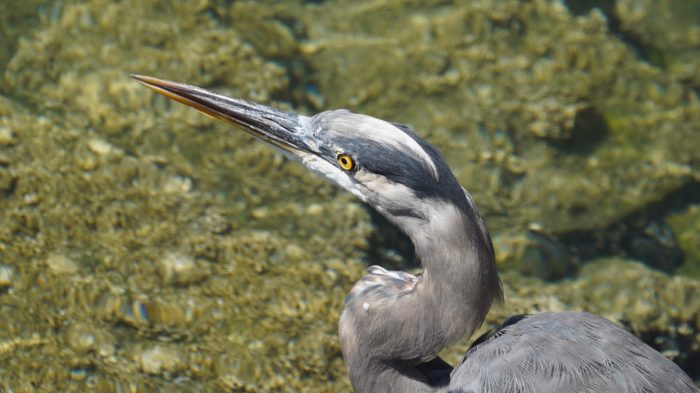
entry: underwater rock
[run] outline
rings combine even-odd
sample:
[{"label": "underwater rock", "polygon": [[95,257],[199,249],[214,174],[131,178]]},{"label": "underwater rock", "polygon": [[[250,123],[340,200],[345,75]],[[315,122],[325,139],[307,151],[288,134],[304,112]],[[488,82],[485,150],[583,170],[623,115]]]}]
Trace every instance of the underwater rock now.
[{"label": "underwater rock", "polygon": [[87,144],[88,148],[93,152],[99,155],[104,156],[112,152],[115,148],[109,143],[103,140],[96,138],[88,140]]},{"label": "underwater rock", "polygon": [[0,146],[9,146],[15,143],[13,132],[7,127],[0,126]]},{"label": "underwater rock", "polygon": [[183,365],[183,359],[181,354],[174,348],[163,344],[141,349],[134,354],[134,358],[142,371],[148,374],[158,375],[168,377],[182,369]]},{"label": "underwater rock", "polygon": [[671,272],[677,268],[683,261],[683,256],[680,248],[677,246],[674,234],[671,230],[665,223],[657,221],[651,221],[642,228],[628,233],[622,241],[626,253],[633,259],[643,261],[651,267],[662,271]]},{"label": "underwater rock", "polygon": [[183,255],[175,253],[169,253],[157,262],[162,279],[166,284],[185,285],[190,285],[202,280],[208,276],[208,270],[205,265],[196,262],[193,258]]},{"label": "underwater rock", "polygon": [[209,209],[204,216],[201,221],[203,228],[207,231],[213,234],[219,235],[223,235],[229,233],[232,229],[232,223],[229,222],[225,215],[225,212],[216,211],[215,209]]},{"label": "underwater rock", "polygon": [[[546,265],[565,259],[558,234],[602,229],[697,177],[696,157],[699,109],[696,94],[674,75],[648,65],[607,29],[607,20],[598,12],[575,17],[557,1],[400,2],[396,1],[268,2],[89,0],[41,9],[38,20],[12,32],[9,52],[0,52],[0,126],[11,130],[11,142],[0,147],[0,242],[3,266],[14,268],[11,290],[2,294],[3,316],[0,320],[0,381],[14,391],[152,390],[349,391],[337,335],[337,322],[347,290],[364,274],[374,226],[362,204],[238,131],[148,93],[126,76],[130,72],[158,75],[285,108],[298,104],[343,107],[410,124],[442,150],[462,184],[472,191],[495,236],[537,229],[538,236],[518,239],[536,251],[532,270],[547,276]],[[675,351],[674,358],[691,371],[698,352],[697,281],[668,276],[622,260],[587,264],[569,281],[552,283],[506,271],[507,308],[493,310],[488,323],[502,322],[504,314],[542,310],[584,309],[608,315],[662,350]],[[687,222],[668,221],[681,248],[690,256],[694,213],[688,209]],[[397,268],[408,264],[402,253],[391,253]],[[7,18],[0,18],[0,31],[7,31]]]},{"label": "underwater rock", "polygon": [[[29,102],[52,108],[70,107],[75,108],[63,118],[66,123],[78,128],[93,127],[109,138],[110,143],[119,142],[120,147],[133,151],[141,151],[139,133],[152,128],[151,110],[163,113],[169,109],[170,104],[147,95],[126,76],[128,72],[148,73],[187,79],[190,83],[206,86],[224,85],[237,91],[238,95],[265,102],[276,92],[288,86],[282,69],[271,62],[265,61],[244,42],[235,30],[223,28],[202,12],[202,5],[195,2],[176,5],[158,1],[148,2],[131,1],[126,3],[116,4],[101,0],[90,2],[63,6],[56,19],[31,32],[30,36],[22,39],[7,66],[4,76],[6,89]],[[178,13],[179,17],[170,21],[151,16],[163,13],[166,8]],[[190,125],[203,124],[198,117],[185,114]],[[142,20],[150,17],[150,23],[129,24],[118,22],[126,20]],[[161,48],[167,42],[168,49]]]},{"label": "underwater rock", "polygon": [[671,228],[685,257],[684,263],[680,266],[679,271],[695,278],[700,278],[700,204],[696,203],[688,206],[683,210],[675,212],[668,217],[668,224]]},{"label": "underwater rock", "polygon": [[2,169],[2,164],[8,164],[8,160],[3,160],[2,156],[0,156],[0,193],[5,196],[12,194],[12,193],[16,186],[17,182],[17,177],[11,172],[3,168]]},{"label": "underwater rock", "polygon": [[111,334],[103,329],[87,323],[76,322],[70,325],[66,331],[66,341],[69,347],[80,354],[85,354],[93,352],[103,357],[112,356],[115,351],[115,339]]},{"label": "underwater rock", "polygon": [[[44,23],[50,18],[54,12],[53,8],[60,8],[60,4],[55,4],[54,7],[47,6],[45,0],[30,0],[17,3],[12,3],[4,2],[0,3],[0,15],[4,16],[0,22],[0,76],[4,73],[5,66],[16,49],[19,39],[35,28],[39,21],[43,19]],[[4,86],[0,83],[0,92],[4,92]]]},{"label": "underwater rock", "polygon": [[634,36],[637,40],[636,50],[641,58],[653,65],[663,69],[683,83],[696,88],[700,85],[700,75],[697,70],[700,69],[700,10],[696,2],[683,0],[615,0],[615,13],[619,21],[620,29]]},{"label": "underwater rock", "polygon": [[528,231],[524,233],[502,233],[494,237],[493,241],[499,268],[512,269],[526,276],[535,277],[552,280],[561,279],[575,273],[578,267],[578,263],[574,257],[570,255],[565,246],[552,237]]},{"label": "underwater rock", "polygon": [[1,294],[10,289],[15,285],[15,281],[17,277],[17,274],[15,270],[12,266],[8,266],[0,263],[0,294]]},{"label": "underwater rock", "polygon": [[51,253],[46,257],[45,261],[46,265],[51,272],[58,275],[70,275],[75,274],[79,271],[78,267],[73,260],[66,256],[62,254],[56,253]]}]

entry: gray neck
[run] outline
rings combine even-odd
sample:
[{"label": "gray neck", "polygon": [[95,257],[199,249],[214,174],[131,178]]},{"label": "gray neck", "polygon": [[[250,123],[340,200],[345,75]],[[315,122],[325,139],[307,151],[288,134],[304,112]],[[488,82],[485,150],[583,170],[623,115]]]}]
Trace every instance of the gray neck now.
[{"label": "gray neck", "polygon": [[437,202],[429,209],[431,215],[422,228],[414,225],[404,231],[412,238],[416,253],[423,266],[422,279],[413,295],[416,299],[417,307],[426,309],[424,317],[436,321],[426,336],[434,337],[432,347],[424,349],[435,354],[465,336],[471,336],[481,325],[494,301],[500,302],[502,298],[502,287],[496,270],[494,251],[487,229],[467,193],[466,206],[458,208],[451,203]]},{"label": "gray neck", "polygon": [[[428,209],[425,219],[410,218],[393,220],[412,240],[424,270],[417,283],[410,290],[400,289],[398,285],[390,280],[374,289],[357,296],[349,295],[340,323],[341,346],[353,386],[357,392],[372,392],[396,386],[395,392],[428,391],[432,389],[420,372],[413,367],[434,357],[442,350],[464,336],[470,336],[483,322],[492,303],[502,298],[502,290],[495,266],[493,250],[488,232],[483,222],[467,195],[466,208],[458,208],[451,204],[437,201]],[[360,281],[377,279],[370,274]],[[369,311],[364,309],[366,303]]]}]

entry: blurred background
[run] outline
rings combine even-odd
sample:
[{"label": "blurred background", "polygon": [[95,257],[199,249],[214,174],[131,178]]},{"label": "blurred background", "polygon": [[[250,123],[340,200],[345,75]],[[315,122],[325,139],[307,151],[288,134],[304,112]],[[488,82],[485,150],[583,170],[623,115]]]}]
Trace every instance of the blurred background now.
[{"label": "blurred background", "polygon": [[[471,191],[491,230],[506,291],[506,305],[491,311],[485,330],[513,313],[583,309],[607,316],[674,360],[700,383],[700,4],[692,0],[407,0],[329,1],[133,0],[39,1],[0,1],[0,391],[238,391],[350,391],[335,330],[345,294],[371,263],[414,272],[419,267],[410,244],[399,232],[351,197],[238,131],[154,94],[128,77],[128,73],[152,75],[307,114],[341,107],[409,125],[441,150],[463,186]],[[454,364],[470,343],[468,339],[442,355]]]}]

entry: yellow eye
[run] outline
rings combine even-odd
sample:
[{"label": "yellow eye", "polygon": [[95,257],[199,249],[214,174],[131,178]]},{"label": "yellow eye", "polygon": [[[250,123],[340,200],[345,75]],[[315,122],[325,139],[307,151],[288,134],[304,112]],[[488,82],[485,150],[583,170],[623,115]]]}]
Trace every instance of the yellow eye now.
[{"label": "yellow eye", "polygon": [[355,164],[353,160],[349,155],[341,153],[337,155],[337,161],[339,165],[343,170],[348,171],[352,170],[355,166]]}]

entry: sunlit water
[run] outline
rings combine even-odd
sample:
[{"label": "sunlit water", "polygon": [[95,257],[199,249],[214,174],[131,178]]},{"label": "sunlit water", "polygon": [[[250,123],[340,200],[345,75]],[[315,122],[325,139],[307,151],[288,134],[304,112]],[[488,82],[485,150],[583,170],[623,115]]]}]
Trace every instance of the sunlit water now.
[{"label": "sunlit water", "polygon": [[[0,328],[0,391],[170,390],[193,391],[349,391],[336,331],[344,296],[370,263],[397,269],[417,269],[410,243],[398,232],[352,198],[239,132],[155,95],[128,78],[128,73],[152,75],[206,87],[223,93],[309,114],[339,106],[409,125],[441,150],[462,184],[471,191],[491,230],[506,291],[506,306],[492,310],[485,327],[492,327],[514,312],[584,310],[599,313],[623,325],[681,365],[696,380],[700,379],[700,282],[700,137],[700,52],[700,5],[693,1],[652,0],[582,1],[364,1],[269,2],[193,1],[42,1],[0,2]],[[467,340],[442,355],[454,364],[469,344]]]}]

